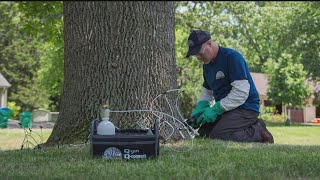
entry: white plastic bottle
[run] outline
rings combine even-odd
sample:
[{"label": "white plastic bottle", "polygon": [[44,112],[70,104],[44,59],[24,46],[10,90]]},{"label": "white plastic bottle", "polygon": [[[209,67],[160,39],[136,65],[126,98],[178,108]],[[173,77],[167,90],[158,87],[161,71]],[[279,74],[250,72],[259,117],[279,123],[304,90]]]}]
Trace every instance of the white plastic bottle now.
[{"label": "white plastic bottle", "polygon": [[102,120],[98,125],[97,130],[97,134],[100,135],[115,135],[115,127],[113,123],[109,121],[110,114],[110,110],[108,109],[102,109],[101,112]]}]

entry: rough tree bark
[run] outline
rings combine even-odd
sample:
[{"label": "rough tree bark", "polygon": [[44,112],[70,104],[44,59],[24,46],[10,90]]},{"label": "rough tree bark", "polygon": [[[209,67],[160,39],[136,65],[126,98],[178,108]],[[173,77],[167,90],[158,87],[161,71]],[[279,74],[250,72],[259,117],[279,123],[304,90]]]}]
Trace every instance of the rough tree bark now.
[{"label": "rough tree bark", "polygon": [[[175,56],[175,25],[174,2],[114,2],[108,1],[102,2],[92,1],[66,2],[64,4],[64,36],[65,48],[64,53],[65,62],[64,87],[58,119],[46,144],[57,144],[72,143],[85,140],[90,132],[91,121],[99,116],[99,108],[108,101],[111,110],[144,109],[148,109],[151,102],[158,94],[177,87]],[[121,128],[129,127],[135,124],[141,114],[111,113],[111,118],[115,125]],[[162,105],[165,101],[159,101],[158,106]]]}]

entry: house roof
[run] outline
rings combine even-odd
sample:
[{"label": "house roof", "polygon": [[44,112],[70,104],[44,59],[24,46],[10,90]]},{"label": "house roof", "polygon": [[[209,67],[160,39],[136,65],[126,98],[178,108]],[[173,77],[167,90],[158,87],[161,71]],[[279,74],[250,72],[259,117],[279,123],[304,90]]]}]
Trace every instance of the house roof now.
[{"label": "house roof", "polygon": [[262,95],[266,95],[267,90],[268,86],[268,82],[267,75],[262,73],[252,73],[251,71],[250,75],[251,73],[252,78],[257,89],[259,94]]},{"label": "house roof", "polygon": [[11,87],[11,85],[1,73],[0,74],[0,88],[7,87]]}]

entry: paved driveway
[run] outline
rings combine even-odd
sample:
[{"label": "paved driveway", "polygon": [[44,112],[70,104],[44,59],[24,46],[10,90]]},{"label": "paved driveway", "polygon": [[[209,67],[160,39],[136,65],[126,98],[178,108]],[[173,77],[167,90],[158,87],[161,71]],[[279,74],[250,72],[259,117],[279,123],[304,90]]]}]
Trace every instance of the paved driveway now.
[{"label": "paved driveway", "polygon": [[[32,122],[32,129],[40,129],[40,125],[43,129],[48,129],[53,128],[55,123],[53,122]],[[8,123],[8,128],[10,129],[17,128],[21,128],[21,127],[18,123],[21,121],[17,120],[10,120],[9,118]]]}]

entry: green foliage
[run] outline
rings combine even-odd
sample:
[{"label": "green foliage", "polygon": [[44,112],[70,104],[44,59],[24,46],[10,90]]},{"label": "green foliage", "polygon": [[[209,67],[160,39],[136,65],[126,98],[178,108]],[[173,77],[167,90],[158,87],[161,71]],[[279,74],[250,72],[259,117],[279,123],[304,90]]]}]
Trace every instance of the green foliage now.
[{"label": "green foliage", "polygon": [[17,103],[14,102],[8,102],[8,107],[11,111],[12,115],[11,113],[11,119],[18,119],[18,117],[21,111],[20,112],[21,108],[21,107],[15,104]]},{"label": "green foliage", "polygon": [[[190,58],[190,59],[185,58],[188,49],[187,44],[187,39],[190,33],[194,29],[203,29],[207,30],[211,33],[213,38],[223,45],[227,46],[235,41],[229,38],[225,38],[226,35],[230,33],[230,27],[227,25],[223,25],[228,18],[227,16],[219,14],[223,11],[223,3],[217,2],[212,8],[210,2],[185,2],[176,2],[176,59],[178,70],[177,72],[178,76],[178,87],[187,89],[180,100],[181,108],[185,118],[189,118],[191,113],[197,102],[202,86],[203,81],[202,72],[202,64],[198,61],[194,59]],[[211,18],[215,16],[217,18]]]},{"label": "green foliage", "polygon": [[266,121],[267,122],[278,122],[276,123],[284,122],[284,121],[286,118],[287,117],[279,114],[278,113],[275,106],[262,106],[260,107],[260,111],[259,118],[260,118]]},{"label": "green foliage", "polygon": [[275,115],[272,115],[268,122],[280,123],[284,123],[287,119],[287,115],[273,114]]},{"label": "green foliage", "polygon": [[306,104],[306,101],[310,98],[311,94],[311,89],[309,85],[306,81],[306,77],[307,73],[303,69],[303,65],[299,63],[294,62],[292,55],[283,53],[279,59],[277,63],[269,61],[268,68],[268,75],[269,83],[270,87],[268,88],[267,93],[268,97],[271,98],[274,104],[282,104],[291,106],[296,107],[301,107]]},{"label": "green foliage", "polygon": [[63,21],[63,1],[54,1],[52,2],[19,2],[19,9],[24,12],[27,18],[27,22],[25,26],[24,25],[24,30],[33,36],[38,38],[43,43],[37,47],[39,52],[40,60],[40,65],[38,73],[38,79],[40,83],[41,88],[46,90],[50,96],[48,97],[51,101],[48,106],[49,110],[53,111],[57,111],[59,106],[60,99],[63,87],[64,77],[64,52],[63,29],[64,24]]},{"label": "green foliage", "polygon": [[262,120],[269,121],[271,119],[272,115],[276,113],[276,110],[274,106],[261,106],[260,109],[260,113],[259,118],[264,119]]},{"label": "green foliage", "polygon": [[290,54],[294,57],[299,57],[302,64],[303,64],[308,76],[312,77],[312,79],[316,80],[320,80],[320,73],[319,69],[320,59],[320,13],[319,8],[320,10],[320,4],[315,1],[313,2],[309,2],[297,3],[298,13],[294,13],[292,16],[292,22],[289,28],[292,36],[295,40],[291,46]]},{"label": "green foliage", "polygon": [[48,42],[44,44],[39,49],[41,57],[40,58],[41,66],[38,72],[38,78],[42,88],[47,90],[48,94],[50,94],[49,98],[52,102],[47,106],[49,106],[49,110],[53,111],[57,111],[59,106],[60,99],[63,88],[64,76],[64,48],[60,46],[56,46],[51,43],[52,42]]},{"label": "green foliage", "polygon": [[[183,1],[177,1],[176,6],[176,55],[179,87],[187,89],[180,100],[180,102],[185,118],[188,118],[197,101],[202,85],[202,66],[198,61],[184,58],[187,51],[187,38],[192,29],[204,29],[209,31],[216,42],[223,46],[233,48],[241,52],[248,63],[251,72],[266,72],[268,64],[274,64],[282,57],[282,53],[291,54],[294,60],[293,64],[301,63],[306,73],[305,77],[310,77],[316,80],[320,79],[319,65],[320,61],[320,30],[319,26],[320,18],[320,4],[316,2],[272,2],[268,1],[262,2],[245,2],[241,3],[235,2]],[[9,100],[14,101],[23,108],[31,108],[46,106],[51,110],[56,111],[58,107],[63,85],[63,74],[64,70],[63,59],[64,54],[63,31],[63,2],[59,1],[45,2],[0,2],[0,58],[1,62],[0,69],[13,85],[9,90]],[[38,94],[36,90],[41,91],[43,99],[48,98],[47,102],[38,99],[28,100],[32,93]],[[20,100],[21,96],[25,99]]]},{"label": "green foliage", "polygon": [[63,15],[62,6],[63,2],[0,2],[0,61],[1,59],[0,69],[1,73],[8,79],[12,86],[8,91],[8,100],[16,103],[22,110],[27,111],[37,108],[48,108],[53,111],[56,111],[62,90],[63,80]]},{"label": "green foliage", "polygon": [[[240,3],[236,2],[181,1],[176,3],[176,43],[179,86],[186,88],[185,97],[181,99],[182,109],[186,116],[188,117],[197,100],[202,83],[202,74],[201,65],[184,57],[187,51],[187,38],[192,29],[203,29],[207,30],[212,34],[212,38],[219,44],[223,46],[233,48],[242,53],[247,62],[251,72],[266,72],[268,64],[276,63],[282,57],[282,53],[291,54],[294,60],[294,64],[299,63],[303,65],[298,67],[307,73],[304,77],[310,77],[314,79],[320,79],[319,66],[320,60],[319,56],[320,28],[318,28],[320,20],[319,9],[320,4],[316,2],[257,2],[253,1]],[[299,104],[296,99],[290,104]],[[291,81],[297,76],[292,76]],[[297,77],[299,82],[301,77]],[[306,96],[301,96],[300,100]]]},{"label": "green foliage", "polygon": [[4,75],[12,86],[8,90],[8,101],[14,102],[24,110],[30,110],[35,108],[39,108],[47,104],[47,94],[43,93],[46,91],[38,87],[37,71],[40,66],[39,61],[39,53],[37,48],[39,44],[38,41],[23,30],[26,20],[26,18],[23,13],[18,10],[18,4],[14,2],[0,2],[0,16],[3,21],[0,21],[0,57],[1,61],[0,68],[1,73]]},{"label": "green foliage", "polygon": [[26,21],[27,21],[24,27],[24,30],[33,35],[37,37],[43,37],[40,39],[46,43],[48,39],[51,42],[55,42],[58,44],[63,45],[63,1],[44,1],[42,2],[19,2],[18,4],[19,10],[23,12],[27,18]]}]

